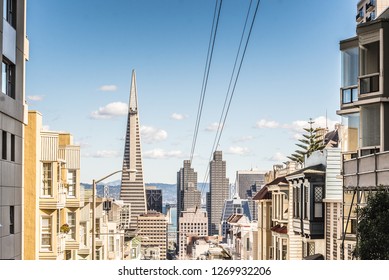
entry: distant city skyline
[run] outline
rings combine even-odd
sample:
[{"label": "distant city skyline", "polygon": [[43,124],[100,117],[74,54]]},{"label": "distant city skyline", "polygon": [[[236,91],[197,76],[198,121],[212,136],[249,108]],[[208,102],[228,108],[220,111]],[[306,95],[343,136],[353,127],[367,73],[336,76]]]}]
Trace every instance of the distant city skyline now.
[{"label": "distant city skyline", "polygon": [[[89,183],[121,168],[122,163],[132,68],[137,72],[138,99],[140,115],[144,182],[176,183],[177,172],[185,159],[189,159],[215,5],[215,1],[204,0],[196,1],[116,1],[116,5],[108,5],[104,0],[62,1],[37,0],[27,2],[27,33],[30,45],[30,57],[26,67],[26,97],[28,109],[41,111],[45,129],[70,132],[74,137],[75,143],[81,145],[81,182]],[[261,1],[261,2],[226,124],[218,149],[222,151],[230,183],[234,183],[236,171],[254,168],[263,171],[270,170],[272,166],[285,160],[295,149],[295,144],[309,118],[330,129],[341,119],[335,114],[339,106],[340,68],[339,40],[355,36],[355,20],[357,0],[301,1],[279,1]],[[198,181],[202,183],[207,176],[206,171],[212,155],[212,146],[247,11],[250,1],[238,1],[225,0],[222,7],[196,148],[192,165],[198,173]]]}]

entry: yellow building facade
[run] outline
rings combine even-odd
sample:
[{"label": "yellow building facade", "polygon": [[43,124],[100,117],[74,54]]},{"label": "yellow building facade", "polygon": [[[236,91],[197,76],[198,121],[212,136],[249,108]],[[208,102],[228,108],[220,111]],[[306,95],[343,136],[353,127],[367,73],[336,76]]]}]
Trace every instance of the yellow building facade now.
[{"label": "yellow building facade", "polygon": [[42,115],[36,111],[28,111],[28,124],[25,129],[24,160],[25,167],[24,172],[25,185],[24,204],[24,250],[23,259],[32,260],[38,259],[47,260],[77,259],[77,253],[80,241],[79,226],[81,201],[80,196],[80,147],[73,144],[72,134],[62,133],[42,130]]}]

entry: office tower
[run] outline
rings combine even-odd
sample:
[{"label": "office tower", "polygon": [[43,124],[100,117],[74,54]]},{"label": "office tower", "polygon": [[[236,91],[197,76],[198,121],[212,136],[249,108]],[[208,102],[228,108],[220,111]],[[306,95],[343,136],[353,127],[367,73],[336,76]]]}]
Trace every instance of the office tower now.
[{"label": "office tower", "polygon": [[245,170],[237,171],[236,176],[237,191],[239,195],[240,198],[247,198],[247,193],[251,188],[251,186],[255,185],[260,186],[264,184],[265,180],[265,173],[251,169],[252,170]]},{"label": "office tower", "polygon": [[222,160],[222,151],[214,151],[213,159],[210,163],[210,190],[208,195],[207,193],[207,198],[208,224],[208,235],[219,235],[219,230],[224,202],[226,200],[229,198],[229,181],[226,177],[226,161]]},{"label": "office tower", "polygon": [[142,239],[141,247],[142,257],[143,259],[162,260],[166,260],[167,252],[167,232],[168,222],[166,217],[164,214],[154,211],[148,211],[147,213],[139,215],[137,218],[138,230],[138,236]]},{"label": "office tower", "polygon": [[2,90],[0,94],[0,198],[0,259],[22,259],[23,202],[23,132],[25,123],[27,108],[25,100],[25,61],[28,60],[29,44],[26,35],[26,0],[9,0],[7,1],[1,1],[3,16],[0,33],[1,38],[2,70],[1,80]]},{"label": "office tower", "polygon": [[[24,152],[25,157],[24,170],[24,221],[23,225],[24,235],[24,248],[23,259],[30,260],[54,260],[77,259],[80,246],[80,229],[82,225],[80,221],[81,196],[80,185],[80,147],[73,144],[72,135],[67,133],[42,130],[42,115],[36,111],[28,111],[28,124],[25,129]],[[85,235],[87,230],[83,227]],[[83,240],[89,240],[88,236]],[[89,219],[89,210],[87,215]]]},{"label": "office tower", "polygon": [[160,213],[162,213],[162,190],[160,189],[158,189],[154,186],[147,186],[146,188],[147,208],[148,212],[150,210],[156,211]]},{"label": "office tower", "polygon": [[129,228],[130,231],[134,231],[136,227],[137,216],[146,212],[147,212],[145,188],[143,178],[142,156],[141,149],[140,129],[139,124],[137,95],[136,78],[135,72],[133,69],[132,76],[129,104],[127,127],[123,162],[121,184],[120,199],[124,201],[124,203],[130,205],[131,217]]},{"label": "office tower", "polygon": [[186,210],[181,212],[179,216],[179,228],[180,228],[178,241],[179,251],[179,259],[190,259],[191,257],[187,255],[187,251],[188,243],[191,239],[190,237],[208,236],[208,220],[207,213],[198,207],[193,208],[189,208]]},{"label": "office tower", "polygon": [[177,174],[177,220],[180,216],[181,211],[185,211],[189,208],[194,208],[199,207],[200,209],[201,203],[201,194],[197,187],[197,174],[191,166],[190,160],[184,160],[184,167],[180,169],[180,170]]}]

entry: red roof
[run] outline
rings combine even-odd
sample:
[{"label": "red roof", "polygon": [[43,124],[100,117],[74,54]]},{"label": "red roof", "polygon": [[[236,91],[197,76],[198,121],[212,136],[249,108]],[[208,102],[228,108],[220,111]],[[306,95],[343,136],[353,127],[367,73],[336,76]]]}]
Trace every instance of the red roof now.
[{"label": "red roof", "polygon": [[259,192],[257,192],[257,193],[253,198],[253,200],[260,200],[267,199],[271,199],[271,193],[265,185],[264,188],[263,186]]},{"label": "red roof", "polygon": [[271,232],[272,231],[283,234],[287,234],[288,230],[287,232],[287,228],[286,226],[282,226],[282,228],[278,223],[277,225],[271,228]]}]

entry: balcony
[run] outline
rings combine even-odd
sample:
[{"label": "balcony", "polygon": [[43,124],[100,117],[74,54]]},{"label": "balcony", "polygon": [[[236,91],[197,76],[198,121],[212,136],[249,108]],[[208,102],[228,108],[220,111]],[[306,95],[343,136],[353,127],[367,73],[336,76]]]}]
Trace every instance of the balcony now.
[{"label": "balcony", "polygon": [[375,73],[371,74],[359,77],[360,90],[360,94],[366,94],[379,91],[379,73]]},{"label": "balcony", "polygon": [[359,23],[363,20],[364,16],[363,10],[361,8],[356,16],[356,21]]},{"label": "balcony", "polygon": [[387,185],[389,181],[389,151],[380,153],[376,153],[344,161],[343,165],[344,187],[367,187],[383,185]]},{"label": "balcony", "polygon": [[367,13],[368,12],[373,11],[375,9],[375,5],[374,1],[369,1],[371,2],[366,3],[365,8]]}]

